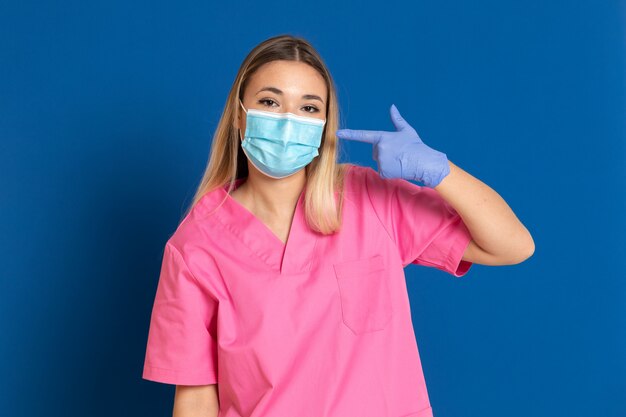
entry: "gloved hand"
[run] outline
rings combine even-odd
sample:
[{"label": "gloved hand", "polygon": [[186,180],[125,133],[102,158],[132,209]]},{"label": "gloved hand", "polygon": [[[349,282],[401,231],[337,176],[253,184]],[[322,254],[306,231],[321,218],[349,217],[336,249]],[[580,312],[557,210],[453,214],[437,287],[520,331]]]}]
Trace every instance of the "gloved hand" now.
[{"label": "gloved hand", "polygon": [[421,181],[427,186],[432,188],[438,185],[450,172],[450,168],[446,154],[433,149],[424,144],[414,128],[405,121],[393,103],[390,109],[391,120],[396,128],[396,132],[359,130],[341,129],[336,132],[338,138],[365,142],[373,144],[373,158],[377,161],[379,174],[382,178],[400,178]]}]

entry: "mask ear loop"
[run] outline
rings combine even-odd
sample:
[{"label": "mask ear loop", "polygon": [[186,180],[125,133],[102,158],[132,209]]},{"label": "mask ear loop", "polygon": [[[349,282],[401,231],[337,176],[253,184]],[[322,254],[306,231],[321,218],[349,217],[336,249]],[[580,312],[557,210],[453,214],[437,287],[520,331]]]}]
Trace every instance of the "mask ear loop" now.
[{"label": "mask ear loop", "polygon": [[[243,104],[241,100],[242,99],[238,99],[239,102],[246,115],[247,115],[247,111],[243,105]],[[242,129],[238,128],[238,132],[240,140],[240,141],[244,141],[243,140],[241,136],[241,130]]]}]

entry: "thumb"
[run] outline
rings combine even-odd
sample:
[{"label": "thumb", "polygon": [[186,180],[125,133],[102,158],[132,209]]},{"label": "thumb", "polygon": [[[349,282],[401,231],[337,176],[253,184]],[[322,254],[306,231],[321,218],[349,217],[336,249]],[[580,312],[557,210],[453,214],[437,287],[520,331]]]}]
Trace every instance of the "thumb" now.
[{"label": "thumb", "polygon": [[403,130],[411,128],[411,126],[405,120],[401,115],[395,104],[392,104],[390,110],[390,114],[392,122],[394,125],[397,131],[403,131]]}]

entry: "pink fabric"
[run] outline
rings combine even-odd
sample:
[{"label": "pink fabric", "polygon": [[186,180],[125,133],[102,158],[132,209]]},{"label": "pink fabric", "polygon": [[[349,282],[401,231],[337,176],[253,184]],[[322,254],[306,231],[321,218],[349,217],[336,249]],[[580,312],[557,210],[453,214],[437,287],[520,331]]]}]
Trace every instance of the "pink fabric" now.
[{"label": "pink fabric", "polygon": [[432,417],[432,413],[413,328],[403,268],[411,263],[437,268],[459,278],[473,265],[460,259],[472,237],[458,214],[435,190],[400,179],[384,179],[372,168],[352,165],[346,175],[342,230],[332,235],[317,234],[306,226],[303,207],[304,191],[298,201],[287,244],[283,244],[268,227],[227,193],[226,185],[205,195],[185,218],[165,245],[162,267],[152,312],[143,373],[143,379],[177,385],[200,385],[217,383],[220,400],[219,417],[349,417]]}]

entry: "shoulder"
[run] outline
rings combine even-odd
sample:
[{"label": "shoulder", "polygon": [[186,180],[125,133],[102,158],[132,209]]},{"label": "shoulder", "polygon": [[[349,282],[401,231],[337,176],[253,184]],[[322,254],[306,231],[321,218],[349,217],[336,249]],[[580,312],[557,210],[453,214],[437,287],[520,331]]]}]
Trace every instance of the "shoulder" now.
[{"label": "shoulder", "polygon": [[366,175],[370,175],[373,173],[378,175],[376,171],[372,168],[368,166],[364,166],[351,163],[346,163],[344,164],[346,172],[345,174],[347,178],[356,178],[361,179]]},{"label": "shoulder", "polygon": [[180,221],[175,230],[166,243],[180,254],[187,265],[190,269],[195,270],[194,265],[200,269],[206,269],[207,264],[211,264],[215,262],[214,256],[217,243],[216,237],[222,234],[220,228],[220,224],[213,212],[224,195],[223,191],[216,189],[206,194],[192,207],[187,215]]},{"label": "shoulder", "polygon": [[353,183],[369,186],[383,186],[385,187],[402,185],[407,183],[418,186],[400,178],[387,178],[381,177],[377,170],[369,166],[363,166],[349,163],[345,165],[347,170],[346,175]]},{"label": "shoulder", "polygon": [[368,183],[372,183],[382,179],[377,172],[373,168],[350,163],[345,163],[345,181],[347,188],[354,192],[359,191],[366,192]]},{"label": "shoulder", "polygon": [[371,167],[354,165],[350,170],[349,174],[350,188],[367,196],[371,204],[380,212],[381,209],[385,209],[390,205],[397,211],[404,209],[409,209],[415,212],[420,211],[437,211],[443,208],[451,213],[457,213],[450,204],[446,202],[440,194],[434,189],[400,178],[382,178],[379,173]]},{"label": "shoulder", "polygon": [[362,193],[372,198],[385,198],[401,190],[408,191],[415,191],[422,188],[418,185],[399,178],[385,178],[381,177],[377,170],[371,167],[350,164],[346,173],[347,181],[350,187],[353,191]]},{"label": "shoulder", "polygon": [[408,182],[400,179],[388,179],[381,177],[379,173],[372,167],[353,164],[347,164],[346,169],[345,178],[346,192],[363,204],[373,204],[371,205],[384,204],[397,192],[398,188],[407,187],[399,181]]}]

